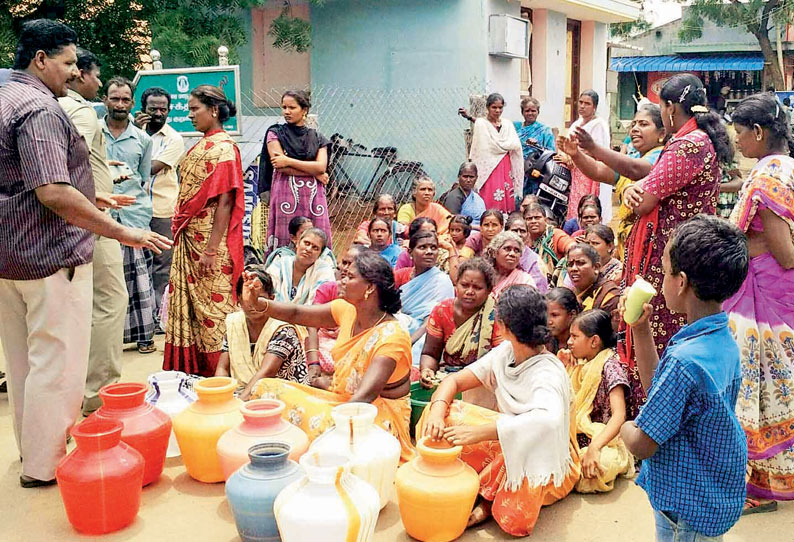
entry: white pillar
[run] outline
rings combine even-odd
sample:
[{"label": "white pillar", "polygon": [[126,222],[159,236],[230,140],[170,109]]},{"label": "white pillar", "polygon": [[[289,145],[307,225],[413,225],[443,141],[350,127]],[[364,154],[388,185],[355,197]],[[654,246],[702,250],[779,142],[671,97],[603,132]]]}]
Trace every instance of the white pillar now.
[{"label": "white pillar", "polygon": [[531,64],[533,85],[531,94],[541,102],[541,111],[539,120],[553,128],[564,129],[564,119],[566,68],[567,18],[564,14],[549,10],[533,10],[533,27]]},{"label": "white pillar", "polygon": [[227,66],[229,62],[228,61],[228,55],[229,51],[227,47],[222,45],[217,49],[218,57],[219,57],[218,64],[220,66]]},{"label": "white pillar", "polygon": [[161,55],[158,50],[152,49],[150,52],[150,56],[152,60],[152,70],[159,70],[163,69],[163,65],[161,61]]}]

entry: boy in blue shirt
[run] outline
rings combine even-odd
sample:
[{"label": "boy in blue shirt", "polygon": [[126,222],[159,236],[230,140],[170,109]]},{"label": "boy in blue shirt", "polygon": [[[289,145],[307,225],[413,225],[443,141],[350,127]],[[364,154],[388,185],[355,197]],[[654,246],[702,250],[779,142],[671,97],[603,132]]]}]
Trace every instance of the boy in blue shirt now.
[{"label": "boy in blue shirt", "polygon": [[662,288],[666,304],[672,311],[686,314],[688,323],[670,341],[660,360],[657,355],[649,322],[652,306],[645,304],[643,315],[632,327],[637,367],[648,397],[637,419],[622,425],[621,435],[630,452],[644,461],[637,482],[647,493],[655,514],[657,541],[718,541],[740,518],[745,498],[746,438],[735,415],[735,406],[741,380],[739,351],[728,327],[728,317],[722,310],[722,303],[740,288],[748,271],[749,259],[746,238],[740,230],[728,222],[713,216],[699,215],[677,227],[665,250],[662,262],[664,277]]}]

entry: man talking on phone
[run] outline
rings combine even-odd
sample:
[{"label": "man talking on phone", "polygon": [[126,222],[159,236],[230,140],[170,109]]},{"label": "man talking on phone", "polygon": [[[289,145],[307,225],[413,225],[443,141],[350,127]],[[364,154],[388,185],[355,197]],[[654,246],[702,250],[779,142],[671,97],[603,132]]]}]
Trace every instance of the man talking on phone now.
[{"label": "man talking on phone", "polygon": [[[135,124],[150,136],[152,141],[151,179],[147,189],[152,201],[152,218],[150,224],[151,230],[172,239],[171,224],[179,193],[179,185],[177,173],[177,167],[185,152],[184,140],[180,134],[166,122],[170,111],[171,97],[165,89],[158,87],[150,87],[141,94],[141,110],[135,115]],[[155,299],[155,319],[156,333],[164,333],[159,318],[161,300],[168,283],[172,256],[172,250],[163,250],[161,254],[153,254],[151,274]]]}]

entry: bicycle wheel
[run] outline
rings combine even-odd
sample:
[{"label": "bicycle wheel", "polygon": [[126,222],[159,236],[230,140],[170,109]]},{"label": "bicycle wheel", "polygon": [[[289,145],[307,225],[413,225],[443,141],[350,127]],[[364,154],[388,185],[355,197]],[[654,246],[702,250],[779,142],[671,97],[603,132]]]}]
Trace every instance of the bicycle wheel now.
[{"label": "bicycle wheel", "polygon": [[372,191],[373,196],[377,197],[382,194],[386,193],[391,194],[398,203],[407,201],[410,196],[414,181],[417,177],[427,176],[420,162],[397,162],[391,169],[384,172],[375,184]]}]

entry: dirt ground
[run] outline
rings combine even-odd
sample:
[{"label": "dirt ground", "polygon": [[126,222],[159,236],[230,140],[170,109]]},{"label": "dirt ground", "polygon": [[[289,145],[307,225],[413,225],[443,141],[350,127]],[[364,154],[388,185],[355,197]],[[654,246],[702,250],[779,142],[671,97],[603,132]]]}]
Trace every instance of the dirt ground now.
[{"label": "dirt ground", "polygon": [[[228,542],[239,540],[225,496],[223,484],[205,484],[194,481],[186,473],[179,458],[168,459],[162,479],[143,490],[142,506],[136,521],[124,530],[101,537],[108,541],[149,541],[182,540]],[[562,501],[543,509],[531,539],[544,542],[597,542],[606,541],[637,542],[653,540],[653,516],[645,493],[630,480],[619,480],[615,490],[608,494],[589,496],[571,494]],[[84,540],[90,538],[78,535],[67,521],[57,487],[37,489],[21,489],[18,483],[21,467],[13,434],[10,410],[6,393],[0,396],[0,542],[31,542]],[[794,541],[794,504],[782,503],[777,513],[751,516],[742,519],[725,537],[725,542]],[[158,337],[158,354],[142,355],[133,350],[125,351],[123,380],[144,382],[149,374],[158,370],[162,362],[162,337]],[[374,542],[411,540],[403,530],[396,501],[392,500],[380,514]],[[483,526],[467,531],[459,541],[515,540],[506,534],[491,520]]]}]

